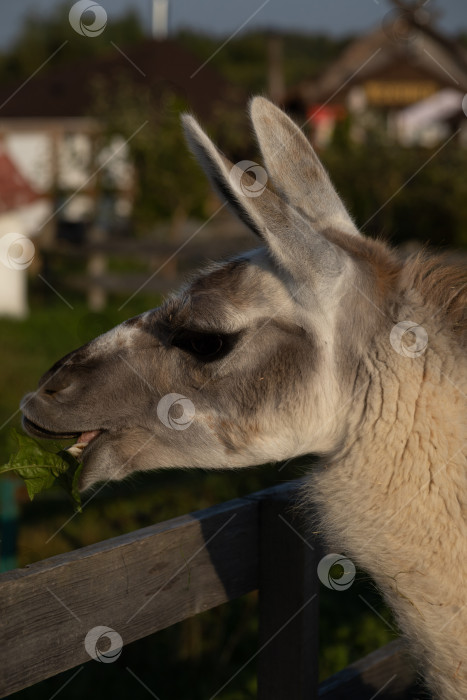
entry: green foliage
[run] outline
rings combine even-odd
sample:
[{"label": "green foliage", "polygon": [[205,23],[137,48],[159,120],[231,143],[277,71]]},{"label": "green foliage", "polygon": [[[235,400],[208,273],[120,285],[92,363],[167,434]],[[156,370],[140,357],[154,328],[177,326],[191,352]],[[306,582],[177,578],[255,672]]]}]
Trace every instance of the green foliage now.
[{"label": "green foliage", "polygon": [[0,467],[0,474],[11,472],[24,479],[30,499],[32,500],[36,494],[52,486],[60,470],[68,467],[59,456],[42,449],[36,441],[32,439],[20,434],[15,431],[14,437],[18,445],[18,449],[16,453],[11,455],[8,463]]},{"label": "green foliage", "polygon": [[54,7],[48,14],[42,10],[33,10],[26,16],[20,32],[11,48],[0,57],[0,81],[5,82],[29,78],[42,64],[47,63],[43,70],[48,70],[53,67],[98,56],[115,50],[110,42],[112,41],[120,47],[140,41],[144,35],[138,16],[134,11],[129,11],[119,18],[108,22],[104,33],[91,39],[80,35],[71,28],[68,17],[71,5],[65,1],[60,7]]},{"label": "green foliage", "polygon": [[[187,149],[180,123],[180,114],[187,109],[186,102],[168,90],[156,97],[150,87],[132,83],[124,78],[110,82],[99,81],[95,83],[95,106],[94,113],[106,126],[105,140],[110,141],[116,137],[122,137],[128,142],[129,156],[134,165],[137,182],[133,216],[139,224],[147,225],[161,219],[171,218],[174,223],[189,215],[202,215],[208,189],[206,179],[200,176],[199,168]],[[146,125],[140,128],[146,120]]]},{"label": "green foliage", "polygon": [[467,165],[467,149],[459,148],[452,142],[437,152],[439,148],[403,148],[393,144],[377,143],[357,144],[346,141],[340,129],[337,141],[320,154],[339,193],[345,201],[357,224],[365,233],[375,236],[382,236],[394,244],[413,241],[438,247],[467,247],[467,201],[464,184]]},{"label": "green foliage", "polygon": [[69,453],[63,450],[56,453],[42,447],[37,441],[30,437],[13,431],[18,448],[16,453],[11,455],[8,463],[0,467],[0,475],[11,472],[24,480],[29,497],[32,501],[34,496],[52,487],[56,481],[62,486],[71,499],[76,511],[81,511],[81,500],[78,485],[79,476],[83,465]]}]

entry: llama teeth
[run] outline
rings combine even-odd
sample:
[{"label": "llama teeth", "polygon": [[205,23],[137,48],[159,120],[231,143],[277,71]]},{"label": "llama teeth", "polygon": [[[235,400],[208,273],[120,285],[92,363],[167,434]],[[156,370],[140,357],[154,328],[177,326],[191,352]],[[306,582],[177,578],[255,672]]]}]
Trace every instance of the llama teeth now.
[{"label": "llama teeth", "polygon": [[66,451],[74,457],[78,459],[81,455],[83,450],[87,443],[76,443],[76,444],[69,447]]}]

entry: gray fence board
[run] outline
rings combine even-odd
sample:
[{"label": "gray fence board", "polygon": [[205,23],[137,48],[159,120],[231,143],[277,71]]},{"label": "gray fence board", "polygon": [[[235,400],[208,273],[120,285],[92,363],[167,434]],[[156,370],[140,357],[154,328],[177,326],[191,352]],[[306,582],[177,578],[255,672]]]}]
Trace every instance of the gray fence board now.
[{"label": "gray fence board", "polygon": [[0,576],[0,635],[3,644],[0,668],[0,698],[91,659],[84,649],[84,638],[90,629],[99,625],[108,626],[120,634],[125,644],[150,634],[257,588],[257,547],[258,507],[255,501],[238,499],[222,505],[169,521],[35,564]]}]

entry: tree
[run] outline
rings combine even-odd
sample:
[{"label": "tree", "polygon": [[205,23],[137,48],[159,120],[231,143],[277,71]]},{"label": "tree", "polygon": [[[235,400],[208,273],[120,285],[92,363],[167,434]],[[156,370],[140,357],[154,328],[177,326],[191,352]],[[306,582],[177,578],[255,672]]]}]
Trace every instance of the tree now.
[{"label": "tree", "polygon": [[443,247],[467,247],[467,201],[465,197],[464,175],[467,162],[467,150],[452,142],[438,153],[436,146],[431,149],[416,147],[407,148],[381,141],[376,144],[371,142],[362,144],[348,143],[345,147],[339,142],[333,144],[321,154],[335,184],[359,226],[366,222],[364,229],[365,233],[376,236],[382,235],[395,245],[411,241]]},{"label": "tree", "polygon": [[168,89],[156,97],[150,87],[134,84],[122,78],[110,84],[101,80],[95,85],[96,100],[94,113],[103,124],[102,146],[118,135],[127,141],[128,155],[134,167],[135,179],[134,219],[140,228],[147,228],[156,221],[167,220],[171,222],[170,239],[178,240],[181,226],[189,215],[203,216],[208,189],[205,178],[200,176],[199,167],[187,150],[180,122],[180,115],[187,107],[183,100]]},{"label": "tree", "polygon": [[118,18],[108,22],[104,32],[98,36],[91,38],[80,35],[72,29],[69,20],[70,3],[66,2],[48,14],[34,10],[27,15],[18,36],[10,49],[0,57],[0,81],[5,82],[25,79],[32,75],[41,65],[46,64],[41,70],[47,70],[54,66],[82,60],[83,56],[91,57],[115,50],[111,42],[120,46],[126,46],[141,40],[145,36],[138,16],[133,10]]}]

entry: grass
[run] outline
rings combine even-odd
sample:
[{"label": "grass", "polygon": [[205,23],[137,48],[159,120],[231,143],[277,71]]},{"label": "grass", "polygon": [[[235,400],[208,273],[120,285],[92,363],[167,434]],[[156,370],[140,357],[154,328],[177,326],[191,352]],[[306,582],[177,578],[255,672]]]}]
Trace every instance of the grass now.
[{"label": "grass", "polygon": [[[29,502],[20,487],[21,513],[18,543],[18,562],[21,566],[232,498],[302,475],[303,465],[293,463],[280,471],[274,465],[228,473],[197,470],[182,471],[170,470],[136,475],[133,479],[106,486],[81,514],[73,517],[70,505],[58,492],[52,491]],[[73,700],[85,694],[92,698],[109,694],[117,700],[129,696],[146,698],[149,694],[128,671],[127,666],[160,698],[174,697],[201,700],[211,696],[257,650],[257,595],[253,593],[182,623],[139,642],[126,646],[120,660],[113,664],[88,664],[66,688],[63,695]],[[12,447],[9,435],[11,427],[20,428],[19,400],[24,393],[35,388],[39,377],[61,356],[129,317],[159,304],[156,297],[134,300],[119,312],[117,299],[103,314],[90,313],[79,299],[67,299],[73,308],[54,298],[36,298],[27,321],[0,319],[0,426],[0,463],[7,460]],[[320,667],[323,678],[393,638],[393,631],[370,609],[369,604],[388,620],[388,613],[371,583],[360,574],[354,585],[344,592],[321,590],[321,636]],[[256,697],[256,666],[253,660],[217,697],[221,700],[242,700]],[[69,671],[15,695],[19,700],[48,700],[74,672]]]}]

